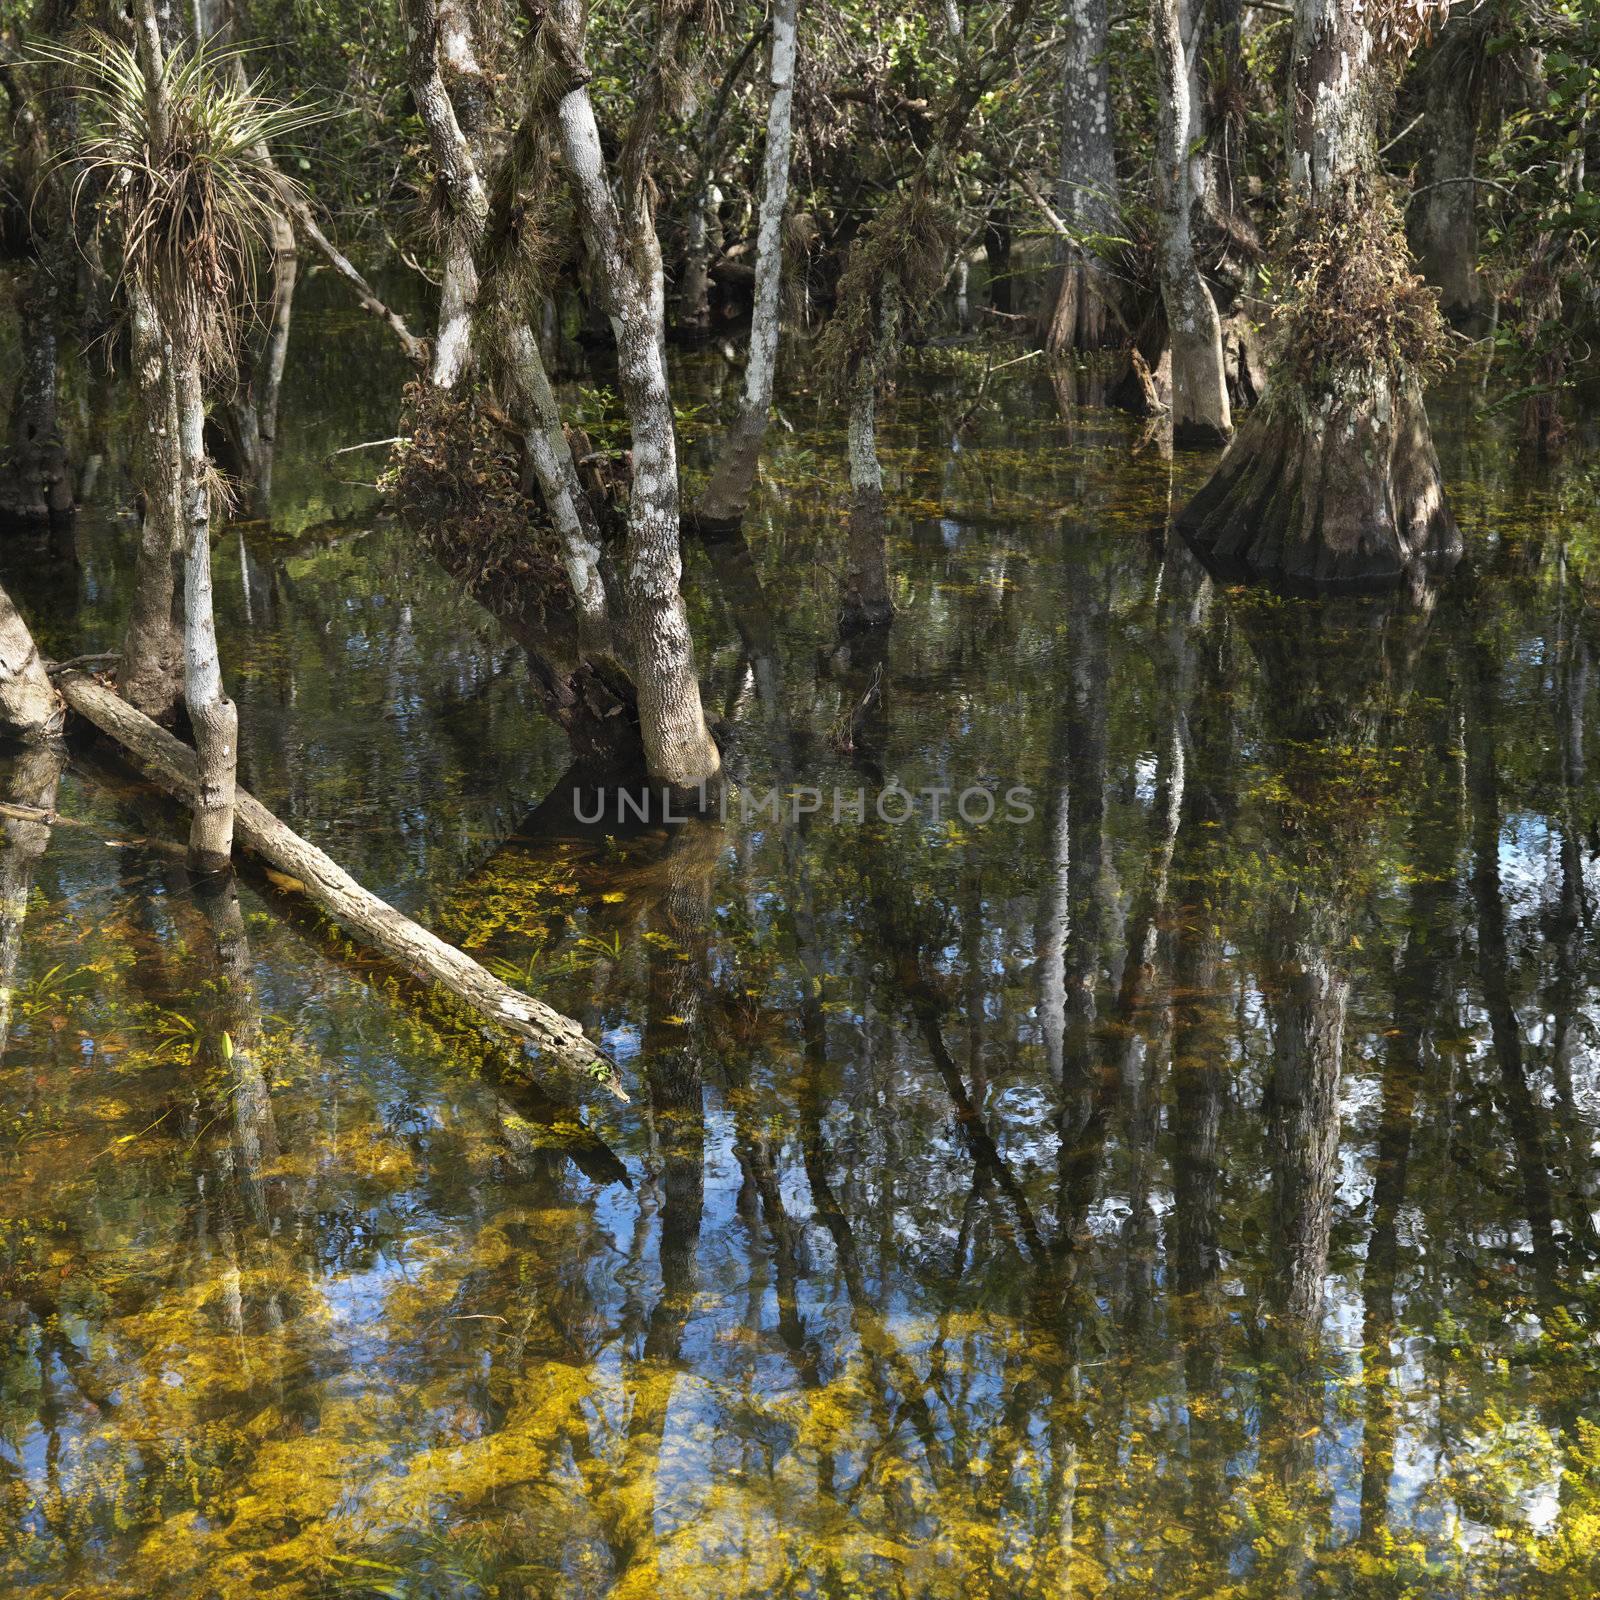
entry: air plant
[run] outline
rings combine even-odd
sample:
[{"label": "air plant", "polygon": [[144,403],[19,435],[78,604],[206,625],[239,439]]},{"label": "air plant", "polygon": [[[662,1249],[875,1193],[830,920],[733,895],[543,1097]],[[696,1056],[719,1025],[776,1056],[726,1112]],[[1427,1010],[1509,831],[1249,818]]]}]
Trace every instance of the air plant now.
[{"label": "air plant", "polygon": [[121,250],[120,287],[147,296],[179,347],[213,373],[231,367],[242,312],[255,302],[257,261],[271,242],[272,219],[301,197],[300,187],[273,167],[268,145],[321,119],[324,112],[274,100],[243,69],[245,50],[208,40],[154,63],[114,37],[91,29],[77,44],[40,44],[36,53],[64,69],[79,100],[82,131],[73,149],[58,158],[73,171],[71,191],[75,216],[90,196],[117,228]]}]

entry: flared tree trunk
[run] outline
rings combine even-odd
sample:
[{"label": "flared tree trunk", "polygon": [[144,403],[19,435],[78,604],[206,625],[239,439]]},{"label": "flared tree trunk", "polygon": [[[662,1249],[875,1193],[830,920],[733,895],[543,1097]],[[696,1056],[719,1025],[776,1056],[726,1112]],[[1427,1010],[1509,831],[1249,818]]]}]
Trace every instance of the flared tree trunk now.
[{"label": "flared tree trunk", "polygon": [[209,477],[204,442],[205,407],[198,358],[188,351],[179,357],[177,381],[185,522],[184,585],[184,692],[198,758],[194,811],[189,847],[190,867],[199,872],[221,871],[231,867],[238,746],[238,711],[224,691],[215,629],[210,554]]},{"label": "flared tree trunk", "polygon": [[1225,443],[1233,429],[1226,381],[1220,320],[1209,288],[1200,272],[1193,243],[1193,222],[1206,181],[1193,93],[1194,77],[1184,42],[1179,0],[1150,0],[1157,90],[1158,185],[1161,204],[1161,284],[1171,344],[1173,444],[1209,447]]},{"label": "flared tree trunk", "polygon": [[1095,349],[1118,342],[1121,322],[1111,309],[1116,303],[1114,282],[1092,239],[1116,234],[1118,193],[1113,142],[1108,61],[1108,9],[1106,0],[1068,0],[1062,95],[1062,161],[1059,185],[1059,209],[1075,240],[1067,245],[1062,283],[1048,339],[1051,351]]},{"label": "flared tree trunk", "polygon": [[1319,588],[1386,584],[1424,564],[1452,561],[1461,554],[1460,534],[1447,507],[1416,366],[1433,346],[1436,314],[1408,272],[1401,224],[1382,187],[1377,160],[1376,107],[1387,68],[1362,0],[1297,0],[1289,105],[1289,154],[1293,206],[1290,301],[1280,313],[1285,329],[1262,403],[1242,427],[1214,475],[1176,520],[1187,537],[1220,568]]}]

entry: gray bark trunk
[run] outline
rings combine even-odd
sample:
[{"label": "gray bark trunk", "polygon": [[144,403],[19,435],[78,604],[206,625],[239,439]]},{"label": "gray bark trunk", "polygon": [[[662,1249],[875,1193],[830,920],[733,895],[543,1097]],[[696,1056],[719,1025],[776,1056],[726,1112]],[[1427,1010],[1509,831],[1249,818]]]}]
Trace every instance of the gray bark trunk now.
[{"label": "gray bark trunk", "polygon": [[1193,242],[1193,226],[1205,185],[1204,165],[1198,149],[1203,132],[1195,117],[1195,70],[1185,43],[1178,0],[1150,0],[1157,87],[1158,181],[1162,215],[1161,281],[1172,351],[1172,420],[1174,445],[1216,446],[1226,442],[1233,429],[1224,366],[1220,320],[1209,288],[1198,269]]},{"label": "gray bark trunk", "polygon": [[[477,139],[487,96],[466,13],[452,0],[410,0],[413,20],[410,61],[413,90],[429,134],[437,170],[453,199],[438,331],[430,377],[437,388],[450,389],[474,361],[472,324],[481,294],[478,255],[484,244],[490,209]],[[528,459],[557,533],[576,608],[580,642],[585,650],[608,655],[615,645],[600,568],[599,538],[593,510],[583,492],[534,330],[519,308],[506,308],[500,321],[502,366],[510,408],[523,433]]]},{"label": "gray bark trunk", "polygon": [[0,722],[13,733],[33,743],[53,739],[61,730],[64,714],[60,699],[49,679],[30,631],[5,591],[0,588]]},{"label": "gray bark trunk", "polygon": [[205,412],[198,360],[192,353],[179,357],[178,394],[185,528],[184,575],[184,693],[198,754],[193,822],[189,848],[191,867],[201,872],[224,870],[231,864],[238,743],[237,709],[224,692],[215,628],[211,572],[208,466],[203,439]]},{"label": "gray bark trunk", "polygon": [[721,232],[718,214],[723,198],[722,191],[713,180],[707,179],[696,196],[688,226],[684,271],[680,300],[679,322],[683,327],[699,332],[708,330],[710,322],[710,268],[712,259],[721,242]]},{"label": "gray bark trunk", "polygon": [[1059,187],[1059,209],[1075,241],[1068,245],[1062,286],[1050,335],[1051,349],[1093,349],[1115,342],[1119,321],[1109,308],[1115,305],[1115,285],[1093,243],[1080,242],[1092,237],[1114,235],[1118,225],[1118,190],[1113,142],[1108,61],[1108,11],[1106,0],[1068,0],[1062,95],[1062,158]]},{"label": "gray bark trunk", "polygon": [[786,212],[792,149],[792,111],[796,47],[796,0],[777,0],[772,12],[771,87],[755,274],[755,297],[741,411],[722,448],[708,486],[696,510],[699,520],[726,524],[742,521],[754,484],[774,390],[780,328],[783,223]]},{"label": "gray bark trunk", "polygon": [[1476,187],[1474,178],[1481,99],[1481,63],[1474,51],[1458,42],[1461,25],[1445,29],[1426,66],[1423,156],[1418,171],[1418,199],[1409,212],[1413,246],[1425,279],[1440,289],[1440,310],[1456,326],[1471,324],[1487,310],[1487,292],[1477,265]]},{"label": "gray bark trunk", "polygon": [[181,554],[183,515],[183,482],[176,383],[171,348],[164,338],[148,296],[135,282],[129,281],[132,357],[139,398],[139,442],[136,456],[141,519],[131,603],[118,672],[119,689],[143,713],[162,721],[171,715],[183,692],[183,665],[180,600],[176,577]]},{"label": "gray bark trunk", "polygon": [[533,330],[524,323],[515,325],[506,332],[506,364],[514,417],[523,433],[529,461],[561,545],[563,563],[574,597],[581,646],[586,650],[605,654],[613,649],[612,631],[601,568],[600,537],[592,507],[583,489]]},{"label": "gray bark trunk", "polygon": [[294,231],[289,219],[281,215],[273,218],[274,271],[270,321],[260,360],[251,378],[251,398],[256,437],[256,458],[252,464],[252,510],[259,519],[270,515],[280,396],[293,317],[293,304],[298,275],[298,261]]},{"label": "gray bark trunk", "polygon": [[618,351],[619,383],[632,437],[633,471],[623,578],[647,767],[652,778],[676,790],[690,791],[718,777],[722,763],[704,716],[687,616],[681,593],[679,476],[673,414],[662,352],[662,308],[654,273],[660,257],[642,195],[632,197],[625,219],[607,177],[597,124],[586,87],[577,87],[563,98],[559,110],[562,151],[574,192],[581,230],[599,296],[610,321]]},{"label": "gray bark trunk", "polygon": [[[227,445],[238,457],[232,468],[248,483],[251,515],[264,521],[270,517],[279,399],[293,317],[293,303],[298,274],[298,259],[293,225],[287,216],[280,214],[273,218],[273,288],[269,317],[261,339],[220,417]],[[260,147],[262,159],[267,159],[264,147]]]},{"label": "gray bark trunk", "polygon": [[[430,376],[435,387],[451,389],[472,362],[472,327],[479,287],[475,252],[488,216],[488,199],[472,137],[479,125],[486,96],[465,16],[451,0],[407,0],[408,58],[412,93],[428,134],[438,179],[444,188],[447,212],[440,305]],[[452,87],[460,92],[460,109]]]}]

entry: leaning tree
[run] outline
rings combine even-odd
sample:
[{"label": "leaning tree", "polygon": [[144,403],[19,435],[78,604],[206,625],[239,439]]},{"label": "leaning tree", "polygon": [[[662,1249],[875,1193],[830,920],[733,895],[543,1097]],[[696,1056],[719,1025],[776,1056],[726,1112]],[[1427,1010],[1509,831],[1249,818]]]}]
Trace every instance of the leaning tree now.
[{"label": "leaning tree", "polygon": [[1447,0],[1296,0],[1288,115],[1291,205],[1284,231],[1282,286],[1264,401],[1242,426],[1211,479],[1178,517],[1178,527],[1221,567],[1321,588],[1388,582],[1421,565],[1458,558],[1461,538],[1446,501],[1422,395],[1422,381],[1440,364],[1443,336],[1435,296],[1412,270],[1399,212],[1379,168],[1378,125],[1398,66],[1448,8]]},{"label": "leaning tree", "polygon": [[[255,268],[288,188],[265,157],[268,142],[307,124],[312,113],[276,104],[237,71],[236,52],[205,42],[169,51],[154,0],[142,0],[133,19],[133,43],[91,31],[78,43],[40,45],[39,53],[71,72],[83,117],[70,161],[82,232],[109,221],[122,262],[120,284],[128,308],[141,408],[140,484],[145,513],[136,572],[137,590],[122,666],[136,699],[164,711],[169,694],[163,686],[178,658],[171,632],[174,557],[182,559],[182,693],[199,757],[190,852],[192,865],[207,870],[224,868],[232,857],[238,718],[221,676],[213,611],[210,542],[216,477],[205,443],[207,386],[233,370],[243,310],[254,300]],[[102,216],[86,203],[97,193],[106,196]]]}]

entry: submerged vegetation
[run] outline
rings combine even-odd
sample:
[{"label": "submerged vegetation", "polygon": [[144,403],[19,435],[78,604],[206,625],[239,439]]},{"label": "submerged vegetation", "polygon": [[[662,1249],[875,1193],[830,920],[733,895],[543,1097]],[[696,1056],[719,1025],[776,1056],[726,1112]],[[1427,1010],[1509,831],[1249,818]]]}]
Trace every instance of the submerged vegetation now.
[{"label": "submerged vegetation", "polygon": [[1595,190],[1600,18],[1593,1],[1296,0],[1290,5],[954,0],[935,6],[400,0],[1,5],[0,377],[12,394],[0,465],[0,776],[0,1589],[37,1596],[572,1600],[636,1597],[1585,1600],[1600,1588],[1600,832]]}]

